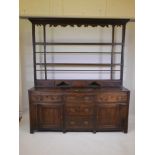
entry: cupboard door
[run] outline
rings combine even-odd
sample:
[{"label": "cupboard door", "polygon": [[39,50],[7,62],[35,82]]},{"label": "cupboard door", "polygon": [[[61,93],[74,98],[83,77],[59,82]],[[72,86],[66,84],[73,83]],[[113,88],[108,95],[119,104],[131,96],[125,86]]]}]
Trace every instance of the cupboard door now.
[{"label": "cupboard door", "polygon": [[62,121],[63,115],[63,108],[62,104],[39,104],[38,107],[38,125],[39,129],[60,129],[62,128],[63,120]]},{"label": "cupboard door", "polygon": [[119,129],[120,127],[120,119],[119,104],[111,104],[107,103],[109,104],[101,104],[97,105],[97,119],[96,117],[97,121],[97,129]]}]

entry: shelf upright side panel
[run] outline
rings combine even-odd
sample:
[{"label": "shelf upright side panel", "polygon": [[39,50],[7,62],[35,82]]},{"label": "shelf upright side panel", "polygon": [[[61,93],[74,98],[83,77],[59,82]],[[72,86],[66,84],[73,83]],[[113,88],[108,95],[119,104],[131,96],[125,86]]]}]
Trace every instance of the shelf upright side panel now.
[{"label": "shelf upright side panel", "polygon": [[124,62],[124,49],[125,39],[125,35],[126,25],[125,23],[122,27],[122,43],[121,54],[122,52],[121,57],[121,72],[120,76],[122,77],[120,77],[121,81],[121,86],[123,83],[123,76]]},{"label": "shelf upright side panel", "polygon": [[113,54],[114,50],[114,39],[115,27],[116,26],[112,25],[112,43],[111,56],[111,81],[113,78],[113,56],[114,52]]},{"label": "shelf upright side panel", "polygon": [[44,43],[44,60],[45,74],[45,80],[47,80],[47,71],[46,58],[46,25],[43,25],[43,29]]},{"label": "shelf upright side panel", "polygon": [[33,59],[34,73],[34,86],[36,86],[36,52],[35,41],[36,43],[35,34],[35,25],[36,24],[32,23],[32,37],[33,51]]}]

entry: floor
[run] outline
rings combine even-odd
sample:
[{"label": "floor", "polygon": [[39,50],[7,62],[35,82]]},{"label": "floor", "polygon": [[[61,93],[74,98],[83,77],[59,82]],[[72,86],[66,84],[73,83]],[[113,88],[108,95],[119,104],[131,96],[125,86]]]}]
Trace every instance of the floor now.
[{"label": "floor", "polygon": [[129,130],[128,134],[125,134],[121,132],[99,132],[95,134],[87,132],[69,132],[64,134],[60,132],[35,132],[34,134],[30,134],[29,131],[29,117],[28,112],[25,112],[20,123],[19,136],[20,136],[19,141],[19,145],[20,149],[19,151],[19,155],[134,155],[135,146],[134,141],[135,134],[134,131],[134,116],[130,115],[129,120]]}]

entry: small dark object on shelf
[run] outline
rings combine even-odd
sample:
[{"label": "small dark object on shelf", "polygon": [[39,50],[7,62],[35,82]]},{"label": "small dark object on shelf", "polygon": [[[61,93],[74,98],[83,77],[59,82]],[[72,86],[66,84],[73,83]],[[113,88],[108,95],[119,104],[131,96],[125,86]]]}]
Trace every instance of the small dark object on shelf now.
[{"label": "small dark object on shelf", "polygon": [[99,83],[98,85],[98,83],[94,81],[95,82],[90,83],[89,86],[92,87],[101,87]]},{"label": "small dark object on shelf", "polygon": [[63,81],[56,85],[57,86],[62,88],[66,87],[70,87],[70,85]]}]

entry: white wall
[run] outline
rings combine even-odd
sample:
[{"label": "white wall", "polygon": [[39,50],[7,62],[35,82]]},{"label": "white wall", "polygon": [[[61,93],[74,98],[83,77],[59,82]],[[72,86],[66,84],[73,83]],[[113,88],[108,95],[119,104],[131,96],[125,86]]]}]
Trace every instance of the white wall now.
[{"label": "white wall", "polygon": [[33,73],[32,50],[32,41],[31,26],[30,22],[29,22],[26,20],[20,20],[20,27],[19,25],[20,31],[20,38],[19,36],[20,42],[20,50],[21,74],[22,79],[21,80],[21,90],[22,102],[20,102],[20,111],[23,111],[28,108],[28,89],[33,86]]},{"label": "white wall", "polygon": [[125,50],[125,54],[124,59],[125,57],[124,68],[124,80],[123,82],[125,87],[126,87],[131,91],[130,94],[130,112],[134,114],[135,112],[135,106],[134,108],[135,104],[135,24],[134,22],[130,22],[127,24],[126,31],[126,37]]},{"label": "white wall", "polygon": [[94,17],[109,17],[118,18],[122,17],[127,18],[134,18],[134,0],[20,0],[20,15],[23,16],[71,16]]},{"label": "white wall", "polygon": [[[27,90],[32,87],[33,87],[34,83],[33,82],[33,64],[32,59],[33,61],[32,54],[32,42],[31,23],[27,20],[21,19],[20,22],[20,45],[21,65],[22,85],[22,104],[23,110],[29,109],[28,108],[28,94]],[[125,86],[131,90],[130,110],[133,114],[134,112],[134,55],[134,23],[130,22],[127,24],[126,33],[126,37],[125,56],[124,77],[124,86]],[[80,30],[78,30],[78,32],[82,38],[84,37],[83,41],[84,40],[91,41],[92,39],[92,34],[93,36],[93,40],[97,42],[101,39],[103,40],[101,37],[101,32],[103,33],[100,27],[96,29],[97,33],[95,33],[95,31],[91,33],[92,29],[87,30],[87,28],[80,28]],[[74,39],[76,42],[76,37],[80,39],[79,36],[73,36],[71,32],[71,31],[75,31],[75,28],[69,28],[68,26],[67,31],[63,28],[59,28],[60,31],[61,29],[61,34],[58,30],[51,34],[53,34],[54,38],[56,38],[63,41],[65,38],[69,40],[70,39]],[[81,33],[85,31],[87,31],[86,32],[85,36]],[[92,50],[89,46],[87,50],[87,51]],[[101,50],[101,47],[98,47],[98,50]],[[79,50],[83,50],[81,46]],[[59,50],[63,50],[61,49],[59,48]],[[107,39],[107,34],[106,37]]]}]

